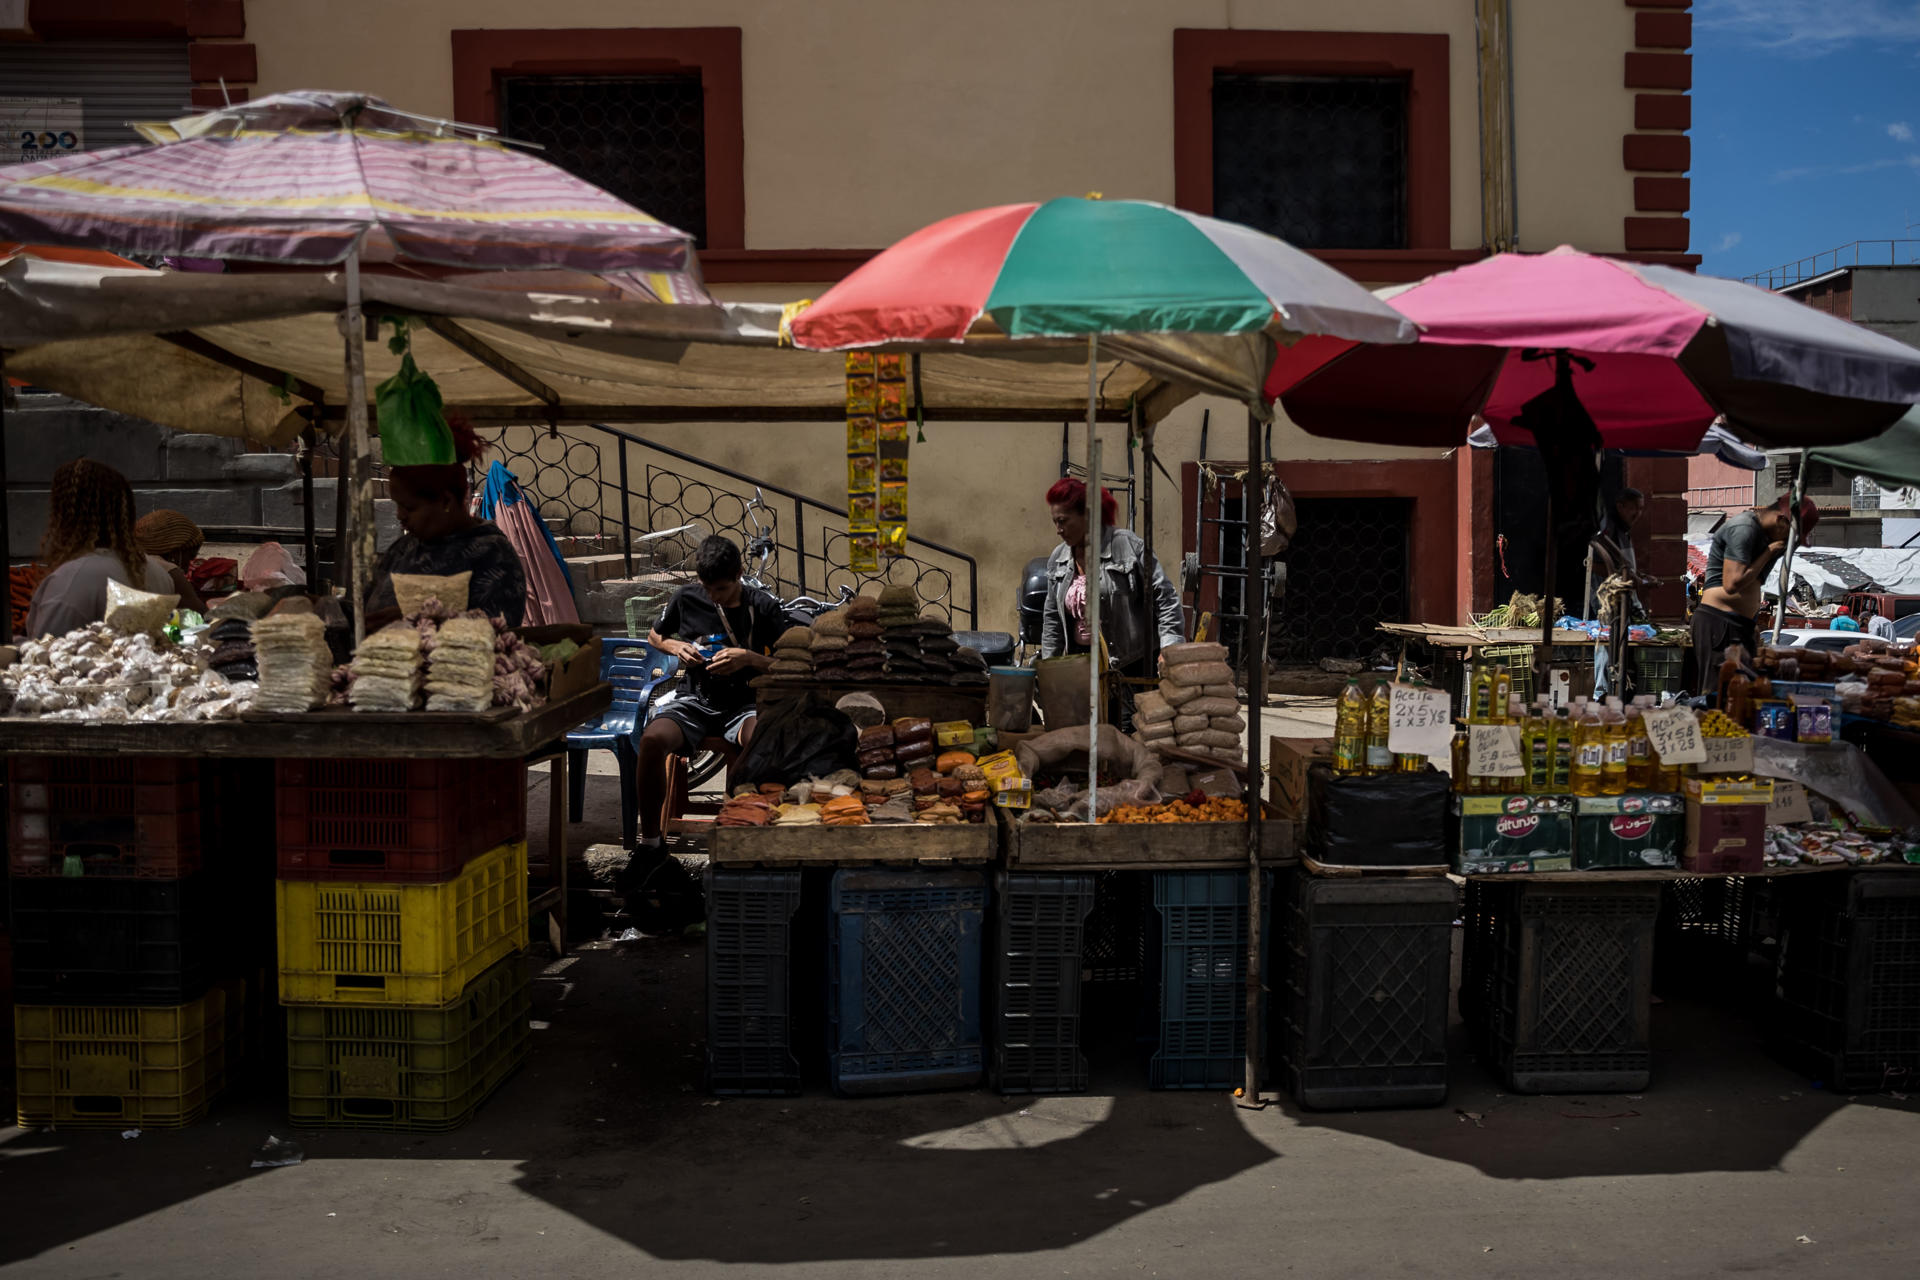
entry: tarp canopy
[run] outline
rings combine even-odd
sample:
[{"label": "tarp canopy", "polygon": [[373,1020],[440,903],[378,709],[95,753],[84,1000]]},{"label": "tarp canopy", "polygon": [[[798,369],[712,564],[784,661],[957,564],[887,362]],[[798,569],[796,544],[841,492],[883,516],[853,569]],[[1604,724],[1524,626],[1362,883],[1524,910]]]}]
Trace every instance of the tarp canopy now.
[{"label": "tarp canopy", "polygon": [[1807,460],[1826,463],[1847,474],[1865,476],[1886,488],[1920,487],[1920,407],[1905,415],[1883,434],[1854,444],[1811,451]]},{"label": "tarp canopy", "polygon": [[[835,420],[844,413],[844,363],[841,355],[805,352],[780,344],[781,307],[763,304],[676,305],[530,289],[508,290],[368,273],[361,279],[366,312],[424,317],[413,329],[413,358],[439,383],[447,405],[482,426],[510,422]],[[119,269],[17,256],[0,265],[0,338],[11,377],[182,430],[243,437],[273,446],[288,443],[308,423],[304,407],[324,400],[322,420],[335,431],[346,395],[338,317],[345,304],[344,274],[330,271],[220,274]],[[1085,415],[1087,383],[1084,342],[1025,338],[1017,344],[929,352],[921,358],[921,399],[929,419],[1058,421]],[[1202,369],[1186,370],[1177,343],[1147,354],[1115,345],[1101,371],[1103,417],[1119,420],[1137,403],[1143,422],[1156,421],[1197,389],[1216,389]],[[379,382],[399,367],[383,341],[365,345],[369,384]]]}]

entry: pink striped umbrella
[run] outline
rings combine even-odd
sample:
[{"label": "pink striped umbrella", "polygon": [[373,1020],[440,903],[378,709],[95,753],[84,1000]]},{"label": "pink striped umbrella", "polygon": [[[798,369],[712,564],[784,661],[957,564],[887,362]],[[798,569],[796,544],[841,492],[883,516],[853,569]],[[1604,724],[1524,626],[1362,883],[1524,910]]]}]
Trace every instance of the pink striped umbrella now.
[{"label": "pink striped umbrella", "polygon": [[[687,273],[695,270],[692,237],[543,160],[468,127],[411,116],[367,95],[297,90],[166,125],[140,127],[157,145],[138,144],[9,167],[0,173],[0,239],[101,248],[158,256],[246,260],[309,266],[339,263],[356,254],[362,263],[405,260],[471,269],[567,268],[587,272]],[[653,290],[668,301],[678,292],[670,286]]]}]

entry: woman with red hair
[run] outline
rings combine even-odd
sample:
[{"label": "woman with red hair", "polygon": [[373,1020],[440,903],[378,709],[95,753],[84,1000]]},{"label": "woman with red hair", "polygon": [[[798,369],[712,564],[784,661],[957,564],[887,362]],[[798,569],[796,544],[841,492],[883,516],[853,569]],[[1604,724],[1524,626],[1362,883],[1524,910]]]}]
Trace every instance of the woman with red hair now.
[{"label": "woman with red hair", "polygon": [[[1133,674],[1152,675],[1145,665],[1151,638],[1157,635],[1160,649],[1184,640],[1184,617],[1178,593],[1155,560],[1149,559],[1143,539],[1131,531],[1117,526],[1118,510],[1114,495],[1102,487],[1101,546],[1099,556],[1102,631],[1111,665]],[[1042,617],[1041,657],[1046,658],[1090,650],[1091,640],[1086,607],[1087,541],[1087,486],[1078,479],[1062,478],[1047,491],[1046,498],[1060,542],[1048,561],[1049,589]]]}]

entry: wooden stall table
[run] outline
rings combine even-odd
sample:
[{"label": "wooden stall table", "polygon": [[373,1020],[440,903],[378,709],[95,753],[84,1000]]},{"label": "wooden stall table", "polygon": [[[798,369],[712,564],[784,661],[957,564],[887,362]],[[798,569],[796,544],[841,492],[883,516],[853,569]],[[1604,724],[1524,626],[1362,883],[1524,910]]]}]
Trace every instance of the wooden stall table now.
[{"label": "wooden stall table", "polygon": [[552,878],[528,903],[529,916],[545,912],[556,950],[564,955],[567,923],[566,789],[564,739],[567,732],[601,713],[612,701],[610,685],[599,683],[572,695],[524,712],[502,707],[479,713],[443,712],[365,713],[333,708],[295,714],[248,713],[237,719],[199,722],[109,723],[46,720],[35,717],[0,717],[0,756],[71,756],[135,755],[229,759],[335,758],[340,759],[552,759],[548,844]]},{"label": "wooden stall table", "polygon": [[[1129,871],[1244,870],[1248,867],[1248,834],[1245,822],[1142,824],[1021,822],[1013,811],[995,808],[1003,827],[1002,841],[1009,870]],[[1291,820],[1268,816],[1261,823],[1261,864],[1264,869],[1290,866],[1298,861],[1298,824]]]},{"label": "wooden stall table", "polygon": [[779,869],[826,867],[913,866],[927,869],[987,865],[998,859],[1002,836],[992,819],[984,823],[936,826],[924,824],[884,823],[842,827],[714,827],[710,840],[709,861],[713,866],[727,868],[759,867]]}]

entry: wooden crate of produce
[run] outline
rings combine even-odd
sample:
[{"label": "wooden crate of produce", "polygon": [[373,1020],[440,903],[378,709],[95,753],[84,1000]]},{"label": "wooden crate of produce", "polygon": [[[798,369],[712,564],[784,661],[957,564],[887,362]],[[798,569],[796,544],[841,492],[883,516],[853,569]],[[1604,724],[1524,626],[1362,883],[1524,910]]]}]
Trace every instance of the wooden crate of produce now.
[{"label": "wooden crate of produce", "polygon": [[[1048,867],[1124,870],[1225,869],[1247,866],[1247,830],[1243,822],[1144,824],[1031,823],[1006,820],[1004,811],[998,811],[1007,825],[1003,835],[1010,869],[1033,869]],[[1296,860],[1296,823],[1271,816],[1262,820],[1262,865],[1272,866]]]},{"label": "wooden crate of produce", "polygon": [[994,862],[1000,849],[999,831],[990,816],[986,823],[939,826],[914,824],[877,824],[847,827],[714,827],[710,838],[709,859],[714,866],[856,866],[886,864],[926,866],[978,865]]}]

